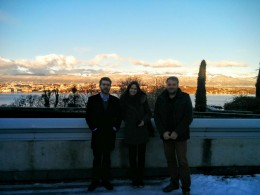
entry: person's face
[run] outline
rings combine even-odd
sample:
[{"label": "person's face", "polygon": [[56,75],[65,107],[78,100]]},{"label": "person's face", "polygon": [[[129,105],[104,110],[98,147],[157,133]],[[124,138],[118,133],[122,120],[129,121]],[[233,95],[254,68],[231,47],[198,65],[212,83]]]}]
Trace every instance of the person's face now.
[{"label": "person's face", "polygon": [[137,87],[134,83],[130,88],[129,90],[129,94],[132,95],[136,95],[137,93]]},{"label": "person's face", "polygon": [[174,80],[168,80],[166,84],[166,88],[170,95],[171,94],[175,94],[177,92],[179,85],[178,87],[178,82]]},{"label": "person's face", "polygon": [[111,87],[111,83],[109,81],[105,81],[103,80],[100,85],[101,92],[105,94],[109,94],[110,89]]}]

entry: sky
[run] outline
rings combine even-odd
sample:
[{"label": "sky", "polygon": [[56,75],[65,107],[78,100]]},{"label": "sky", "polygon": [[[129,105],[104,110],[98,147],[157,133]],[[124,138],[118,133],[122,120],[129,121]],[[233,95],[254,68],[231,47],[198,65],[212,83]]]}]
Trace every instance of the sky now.
[{"label": "sky", "polygon": [[256,77],[260,61],[260,0],[254,0],[167,0],[162,1],[156,0],[76,0],[0,0],[0,75],[26,75],[37,76],[78,75],[85,76],[99,74],[143,74],[166,75],[180,75],[193,76],[198,74],[200,62],[205,58],[207,65],[207,74],[212,76],[219,75],[224,75],[236,77]]}]

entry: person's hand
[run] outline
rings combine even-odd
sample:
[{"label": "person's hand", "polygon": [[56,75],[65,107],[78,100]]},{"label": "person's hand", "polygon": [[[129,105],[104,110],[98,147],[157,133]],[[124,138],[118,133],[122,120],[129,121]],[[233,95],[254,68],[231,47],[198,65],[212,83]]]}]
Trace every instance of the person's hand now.
[{"label": "person's hand", "polygon": [[169,140],[171,138],[170,135],[171,133],[169,131],[165,131],[167,132],[164,132],[163,137],[165,140]]},{"label": "person's hand", "polygon": [[144,122],[143,119],[140,123],[139,125],[138,123],[138,127],[140,127],[144,126]]},{"label": "person's hand", "polygon": [[171,139],[176,140],[178,136],[178,134],[177,133],[173,131],[170,136]]},{"label": "person's hand", "polygon": [[113,129],[116,133],[117,132],[117,128],[115,127],[113,127]]}]

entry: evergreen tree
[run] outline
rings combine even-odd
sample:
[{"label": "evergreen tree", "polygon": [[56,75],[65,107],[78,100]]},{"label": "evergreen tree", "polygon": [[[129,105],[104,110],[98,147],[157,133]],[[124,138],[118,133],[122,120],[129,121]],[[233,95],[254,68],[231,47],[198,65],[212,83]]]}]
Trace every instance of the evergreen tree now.
[{"label": "evergreen tree", "polygon": [[[256,85],[256,98],[259,98],[260,100],[260,68],[259,66],[257,81],[255,87]],[[259,65],[260,66],[260,62]]]},{"label": "evergreen tree", "polygon": [[205,87],[206,79],[206,64],[205,60],[202,60],[199,71],[198,75],[197,84],[197,88],[195,96],[195,110],[198,111],[205,112],[206,110],[207,103],[206,94],[206,85]]}]

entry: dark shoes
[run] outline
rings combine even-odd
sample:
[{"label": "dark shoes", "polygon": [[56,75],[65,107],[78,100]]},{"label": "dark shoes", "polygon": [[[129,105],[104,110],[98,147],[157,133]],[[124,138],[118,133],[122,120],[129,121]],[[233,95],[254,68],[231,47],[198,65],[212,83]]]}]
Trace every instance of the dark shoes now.
[{"label": "dark shoes", "polygon": [[132,182],[132,186],[135,188],[140,188],[144,187],[144,182],[141,180],[133,180]]},{"label": "dark shoes", "polygon": [[93,182],[89,185],[88,190],[89,191],[93,191],[98,187],[99,183],[99,181],[91,181]]},{"label": "dark shoes", "polygon": [[[92,192],[93,191],[99,186],[100,182],[98,181],[91,181],[93,182],[89,185],[88,190],[88,191]],[[113,185],[108,181],[102,181],[102,185],[108,190],[110,191],[113,190]]]},{"label": "dark shoes", "polygon": [[[179,186],[175,184],[171,183],[168,185],[164,188],[163,187],[163,192],[167,193],[171,192],[175,190],[178,190],[179,188]],[[190,192],[188,191],[184,191],[186,190],[182,189],[183,195],[190,195]]]},{"label": "dark shoes", "polygon": [[102,184],[107,190],[112,191],[114,188],[112,184],[112,183],[109,182],[111,181],[103,181]]},{"label": "dark shoes", "polygon": [[132,186],[135,188],[138,188],[139,186],[138,181],[137,180],[133,180],[132,182]]},{"label": "dark shoes", "polygon": [[170,184],[163,188],[163,192],[168,193],[168,192],[172,192],[174,190],[178,190],[179,188],[180,187],[171,183]]},{"label": "dark shoes", "polygon": [[144,183],[141,179],[139,182],[139,187],[142,188],[144,187]]}]

